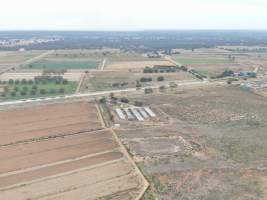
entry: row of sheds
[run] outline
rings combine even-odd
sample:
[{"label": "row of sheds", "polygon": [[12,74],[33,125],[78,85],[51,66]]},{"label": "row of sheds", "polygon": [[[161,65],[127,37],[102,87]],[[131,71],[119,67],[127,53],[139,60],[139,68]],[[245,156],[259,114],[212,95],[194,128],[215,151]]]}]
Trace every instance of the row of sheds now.
[{"label": "row of sheds", "polygon": [[118,117],[122,120],[133,120],[137,119],[139,121],[143,121],[151,117],[156,117],[156,114],[148,107],[131,107],[129,108],[118,108],[115,110]]}]

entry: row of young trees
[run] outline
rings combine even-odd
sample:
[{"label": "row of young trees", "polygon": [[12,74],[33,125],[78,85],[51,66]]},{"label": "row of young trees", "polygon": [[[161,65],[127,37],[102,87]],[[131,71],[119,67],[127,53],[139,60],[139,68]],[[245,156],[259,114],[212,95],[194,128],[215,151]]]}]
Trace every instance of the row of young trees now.
[{"label": "row of young trees", "polygon": [[[63,94],[65,93],[65,89],[63,88],[57,89],[59,90],[54,89],[46,90],[47,89],[43,89],[37,90],[39,89],[34,89],[28,90],[28,89],[23,87],[23,89],[22,90],[18,90],[14,89],[14,90],[10,92],[10,96],[13,96],[14,97],[18,95],[25,96],[29,95],[34,96],[38,94],[44,95],[49,94]],[[0,95],[3,97],[6,97],[7,96],[9,91],[6,91]]]},{"label": "row of young trees", "polygon": [[[140,82],[151,82],[153,79],[150,77],[142,77],[141,79],[140,77]],[[163,81],[166,79],[162,76],[158,76],[160,77],[157,77],[157,81]]]},{"label": "row of young trees", "polygon": [[178,68],[172,66],[168,67],[169,66],[165,66],[161,68],[155,67],[145,67],[145,70],[144,68],[143,73],[172,73],[177,72]]},{"label": "row of young trees", "polygon": [[29,80],[23,79],[21,80],[17,79],[13,80],[15,79],[10,79],[7,81],[0,81],[0,84],[7,85],[5,84],[13,85],[17,85],[22,84],[20,85],[25,85],[30,84],[28,85],[37,84],[45,84],[51,82],[55,82],[57,84],[62,84],[67,85],[69,83],[67,79],[63,79],[55,77],[51,78],[45,77],[35,77],[34,80]]}]

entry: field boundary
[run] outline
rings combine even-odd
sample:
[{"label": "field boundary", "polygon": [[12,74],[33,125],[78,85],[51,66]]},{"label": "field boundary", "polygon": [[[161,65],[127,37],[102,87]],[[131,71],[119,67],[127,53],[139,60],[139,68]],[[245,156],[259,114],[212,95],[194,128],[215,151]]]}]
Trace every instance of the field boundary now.
[{"label": "field boundary", "polygon": [[111,133],[112,132],[116,142],[118,142],[119,146],[120,146],[122,151],[126,156],[135,169],[137,173],[141,178],[143,182],[143,184],[144,184],[142,189],[138,196],[134,199],[136,200],[140,200],[144,195],[149,186],[149,183],[142,173],[141,171],[136,164],[129,154],[127,150],[118,137],[115,131],[111,128],[110,129]]},{"label": "field boundary", "polygon": [[82,73],[82,76],[81,74],[80,80],[75,92],[76,94],[79,93],[80,90],[82,85],[85,80],[86,75],[84,74],[86,73]]},{"label": "field boundary", "polygon": [[[135,200],[140,200],[144,195],[149,186],[149,183],[136,164],[121,141],[118,137],[115,131],[111,128],[107,128],[103,130],[108,130],[112,133],[115,140],[117,142],[121,148],[122,153],[126,156],[128,160],[134,168],[137,173],[141,178],[143,183],[143,187],[141,191],[137,197],[136,196]],[[102,121],[105,128],[105,125],[103,117],[101,112],[97,104],[96,105],[99,116],[102,124]]]},{"label": "field boundary", "polygon": [[13,188],[20,187],[22,185],[27,185],[40,182],[43,181],[61,177],[76,173],[85,171],[95,169],[99,167],[101,167],[115,163],[122,161],[123,161],[123,158],[119,158],[119,159],[114,160],[98,164],[93,165],[88,167],[78,168],[80,169],[73,170],[58,174],[46,177],[41,178],[26,182],[24,182],[16,184],[1,188],[0,191],[2,191],[9,190]]}]

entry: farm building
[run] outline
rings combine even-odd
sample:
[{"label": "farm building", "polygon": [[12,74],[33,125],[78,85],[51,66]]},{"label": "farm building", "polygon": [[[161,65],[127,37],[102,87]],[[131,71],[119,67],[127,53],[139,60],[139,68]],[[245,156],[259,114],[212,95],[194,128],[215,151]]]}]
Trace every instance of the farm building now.
[{"label": "farm building", "polygon": [[124,110],[127,116],[128,120],[134,120],[135,119],[131,112],[129,108],[125,108]]},{"label": "farm building", "polygon": [[149,118],[148,114],[145,112],[143,108],[138,108],[139,113],[146,119]]},{"label": "farm building", "polygon": [[116,107],[115,112],[119,120],[133,120],[144,121],[149,119],[152,118],[156,117],[156,114],[148,107],[137,107],[131,106],[133,107],[125,108],[117,108]]},{"label": "farm building", "polygon": [[144,109],[150,117],[156,117],[155,113],[148,107],[144,107]]},{"label": "farm building", "polygon": [[122,120],[126,120],[126,117],[123,112],[120,108],[118,108],[115,110],[118,117]]},{"label": "farm building", "polygon": [[136,108],[131,108],[131,110],[133,114],[136,118],[138,121],[144,121],[144,119],[137,110]]}]

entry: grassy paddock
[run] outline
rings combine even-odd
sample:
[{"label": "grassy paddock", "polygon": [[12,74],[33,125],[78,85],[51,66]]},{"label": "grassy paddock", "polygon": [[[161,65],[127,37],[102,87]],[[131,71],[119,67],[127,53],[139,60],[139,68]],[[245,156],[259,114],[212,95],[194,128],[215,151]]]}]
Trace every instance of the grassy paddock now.
[{"label": "grassy paddock", "polygon": [[32,69],[95,69],[98,67],[99,63],[98,61],[94,60],[84,60],[86,59],[80,60],[68,60],[64,59],[60,60],[47,60],[45,59],[28,65],[25,67]]},{"label": "grassy paddock", "polygon": [[177,56],[174,58],[175,60],[183,65],[201,64],[224,64],[231,63],[234,61],[229,60],[227,56],[215,56],[211,57],[205,56],[184,56],[180,55],[182,56]]}]

